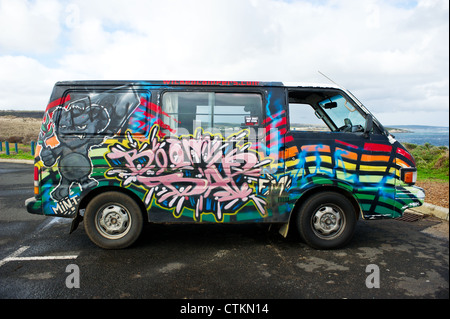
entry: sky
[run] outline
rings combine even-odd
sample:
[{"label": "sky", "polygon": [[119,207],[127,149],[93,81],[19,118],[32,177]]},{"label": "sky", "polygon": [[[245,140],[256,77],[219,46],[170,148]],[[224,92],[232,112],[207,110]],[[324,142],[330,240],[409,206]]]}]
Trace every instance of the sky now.
[{"label": "sky", "polygon": [[319,71],[350,91],[385,125],[426,125],[449,126],[449,0],[165,0],[72,0],[0,0],[0,110],[45,110],[54,82],[72,80],[232,80],[331,83]]}]

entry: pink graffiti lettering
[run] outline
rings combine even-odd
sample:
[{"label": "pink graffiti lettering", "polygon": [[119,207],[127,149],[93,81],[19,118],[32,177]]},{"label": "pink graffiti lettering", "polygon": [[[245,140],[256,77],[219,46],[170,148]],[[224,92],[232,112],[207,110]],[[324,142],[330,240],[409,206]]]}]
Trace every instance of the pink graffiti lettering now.
[{"label": "pink graffiti lettering", "polygon": [[127,139],[122,142],[110,146],[110,151],[106,156],[111,167],[105,175],[121,180],[124,187],[130,184],[141,185],[148,189],[144,202],[148,207],[154,198],[161,207],[174,208],[174,217],[181,217],[184,208],[189,208],[195,211],[194,220],[200,220],[203,213],[213,213],[217,221],[223,221],[224,214],[233,214],[246,203],[252,201],[262,217],[266,216],[264,198],[258,196],[250,185],[260,176],[262,166],[269,164],[271,159],[260,161],[257,153],[250,149],[250,143],[244,141],[248,134],[245,130],[224,140],[219,134],[205,134],[199,128],[193,136],[170,137],[164,138],[159,135],[159,126],[155,125],[151,131],[149,143],[134,140],[131,134],[127,131]]}]

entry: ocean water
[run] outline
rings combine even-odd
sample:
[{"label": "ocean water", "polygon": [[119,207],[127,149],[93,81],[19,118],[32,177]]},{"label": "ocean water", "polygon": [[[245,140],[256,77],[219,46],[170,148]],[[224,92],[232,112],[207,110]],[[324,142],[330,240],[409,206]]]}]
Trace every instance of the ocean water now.
[{"label": "ocean water", "polygon": [[395,136],[395,139],[402,143],[403,142],[416,144],[421,145],[428,143],[435,146],[445,146],[449,147],[449,127],[421,126],[403,126],[399,125],[397,126],[392,125],[392,127],[408,130],[410,133],[390,133]]}]

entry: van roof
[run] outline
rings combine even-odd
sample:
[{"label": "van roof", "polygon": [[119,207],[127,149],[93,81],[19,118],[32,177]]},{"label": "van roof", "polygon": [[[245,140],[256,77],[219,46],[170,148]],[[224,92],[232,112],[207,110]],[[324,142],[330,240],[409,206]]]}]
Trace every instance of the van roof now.
[{"label": "van roof", "polygon": [[253,81],[234,81],[192,80],[170,80],[148,81],[134,81],[126,80],[122,81],[116,80],[84,80],[82,81],[60,81],[55,84],[55,86],[122,86],[126,85],[147,86],[218,86],[229,87],[233,86],[242,87],[259,86],[282,87],[300,87],[309,88],[313,87],[318,88],[332,88],[339,89],[340,87],[334,84],[311,83],[303,82],[275,82]]}]

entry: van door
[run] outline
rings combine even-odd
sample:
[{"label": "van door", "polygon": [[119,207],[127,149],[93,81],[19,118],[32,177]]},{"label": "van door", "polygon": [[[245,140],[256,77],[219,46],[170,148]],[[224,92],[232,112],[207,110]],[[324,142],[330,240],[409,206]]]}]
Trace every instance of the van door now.
[{"label": "van door", "polygon": [[210,90],[180,87],[175,90],[167,90],[161,94],[158,126],[159,130],[152,145],[157,145],[157,152],[161,154],[160,163],[156,163],[151,193],[148,208],[150,220],[157,221],[224,222],[239,222],[267,218],[265,197],[258,191],[258,182],[263,166],[270,162],[263,159],[258,152],[259,139],[263,136],[260,129],[263,124],[263,95],[255,90],[223,89]]},{"label": "van door", "polygon": [[287,145],[287,154],[293,155],[292,160],[287,162],[286,170],[295,176],[297,196],[301,196],[303,192],[311,188],[326,185],[337,187],[347,191],[357,198],[365,217],[374,218],[389,214],[392,210],[392,201],[394,188],[395,174],[392,168],[394,161],[393,147],[385,136],[381,134],[378,128],[374,126],[372,132],[365,132],[366,114],[358,107],[341,90],[323,89],[290,89],[289,93],[290,129],[288,136],[292,136],[294,141],[291,145]]}]

